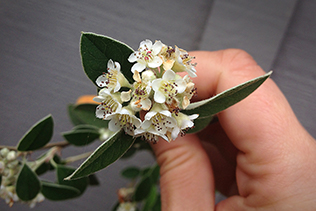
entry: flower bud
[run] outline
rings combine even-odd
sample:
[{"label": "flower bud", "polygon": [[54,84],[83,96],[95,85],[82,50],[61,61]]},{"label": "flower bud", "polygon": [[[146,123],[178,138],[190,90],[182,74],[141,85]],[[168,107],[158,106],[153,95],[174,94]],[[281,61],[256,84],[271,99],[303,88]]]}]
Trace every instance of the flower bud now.
[{"label": "flower bud", "polygon": [[9,149],[5,148],[3,148],[2,150],[1,148],[0,155],[4,158],[5,158],[9,152]]},{"label": "flower bud", "polygon": [[7,160],[10,161],[15,160],[17,156],[16,157],[16,152],[14,151],[10,151],[7,155]]}]

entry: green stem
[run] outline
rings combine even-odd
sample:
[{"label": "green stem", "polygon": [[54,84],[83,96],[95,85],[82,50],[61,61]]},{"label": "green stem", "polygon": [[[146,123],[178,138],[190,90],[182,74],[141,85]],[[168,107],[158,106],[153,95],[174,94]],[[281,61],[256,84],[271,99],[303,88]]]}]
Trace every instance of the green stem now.
[{"label": "green stem", "polygon": [[84,153],[78,155],[72,156],[69,157],[63,160],[65,163],[66,164],[72,163],[79,160],[89,157],[92,153],[92,151]]}]

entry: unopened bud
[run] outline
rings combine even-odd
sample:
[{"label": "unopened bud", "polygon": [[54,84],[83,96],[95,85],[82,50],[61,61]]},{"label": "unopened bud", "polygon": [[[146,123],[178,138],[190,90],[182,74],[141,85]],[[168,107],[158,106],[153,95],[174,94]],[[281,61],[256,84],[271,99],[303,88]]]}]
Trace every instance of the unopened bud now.
[{"label": "unopened bud", "polygon": [[10,161],[17,159],[16,158],[16,152],[14,151],[10,151],[7,155],[7,160]]},{"label": "unopened bud", "polygon": [[4,148],[2,149],[1,149],[0,154],[4,159],[10,151],[8,150],[10,149]]}]

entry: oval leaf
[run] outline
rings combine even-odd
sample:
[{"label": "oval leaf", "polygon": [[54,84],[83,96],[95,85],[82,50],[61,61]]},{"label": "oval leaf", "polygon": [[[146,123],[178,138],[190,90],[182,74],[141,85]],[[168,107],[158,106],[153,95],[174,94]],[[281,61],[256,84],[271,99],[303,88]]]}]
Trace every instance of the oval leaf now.
[{"label": "oval leaf", "polygon": [[88,177],[85,177],[80,179],[68,181],[64,180],[64,178],[72,174],[75,170],[74,168],[67,166],[61,165],[57,165],[57,172],[56,170],[57,176],[58,184],[70,186],[75,188],[79,190],[80,191],[80,195],[84,192],[88,185],[89,181]]},{"label": "oval leaf", "polygon": [[31,151],[42,148],[44,146],[51,140],[53,133],[53,119],[51,115],[48,115],[35,124],[23,137],[19,142],[17,148],[20,151]]},{"label": "oval leaf", "polygon": [[212,116],[239,102],[248,96],[258,88],[272,73],[272,71],[264,75],[248,81],[227,90],[215,96],[208,99],[193,103],[188,106],[186,110],[183,110],[183,113],[189,114],[199,114],[199,117],[195,120],[195,124],[194,129],[189,130],[188,133],[198,132],[207,126],[212,119]]},{"label": "oval leaf", "polygon": [[68,108],[68,113],[71,120],[74,125],[91,125],[100,128],[107,128],[108,123],[109,122],[104,120],[96,118],[95,112],[96,110],[97,105],[95,104],[81,104],[77,105],[69,105]]},{"label": "oval leaf", "polygon": [[135,167],[130,167],[123,169],[122,173],[121,171],[122,176],[126,178],[133,179],[140,175],[140,171],[141,172],[139,168]]},{"label": "oval leaf", "polygon": [[85,72],[91,81],[95,84],[96,79],[105,72],[107,72],[107,63],[110,58],[115,62],[119,62],[121,66],[121,71],[123,74],[129,81],[131,83],[133,82],[131,68],[132,64],[128,62],[128,58],[133,51],[129,46],[119,41],[109,37],[92,33],[87,33],[83,32],[81,36],[80,46],[80,50],[83,67]]},{"label": "oval leaf", "polygon": [[157,190],[156,186],[152,186],[147,198],[146,199],[144,205],[142,209],[142,211],[148,211],[153,210],[151,209],[155,206],[158,196],[159,196],[159,192]]},{"label": "oval leaf", "polygon": [[159,166],[156,164],[150,168],[145,170],[146,172],[141,180],[138,184],[136,188],[134,197],[135,201],[141,201],[146,198],[147,198],[150,193],[150,192],[153,187],[157,182],[159,177]]},{"label": "oval leaf", "polygon": [[85,130],[78,130],[66,132],[62,134],[65,139],[70,143],[76,146],[82,146],[87,145],[98,139],[100,135],[98,131],[93,130],[89,130],[83,129]]},{"label": "oval leaf", "polygon": [[134,138],[126,134],[121,130],[116,133],[106,141],[97,148],[79,167],[73,174],[66,178],[66,180],[76,179],[87,176],[104,168],[114,162],[118,159],[131,147],[134,142]]},{"label": "oval leaf", "polygon": [[144,176],[137,186],[135,191],[134,200],[138,202],[138,201],[142,201],[143,199],[147,198],[152,188],[152,183],[150,177]]},{"label": "oval leaf", "polygon": [[41,189],[41,184],[35,173],[31,170],[27,164],[24,164],[18,176],[16,184],[16,192],[19,198],[23,201],[29,201],[35,198],[40,191]]},{"label": "oval leaf", "polygon": [[42,181],[42,193],[47,199],[55,201],[61,200],[65,200],[69,199],[74,198],[80,195],[80,191],[77,189],[73,187],[64,185],[57,184],[49,182],[46,182]]}]

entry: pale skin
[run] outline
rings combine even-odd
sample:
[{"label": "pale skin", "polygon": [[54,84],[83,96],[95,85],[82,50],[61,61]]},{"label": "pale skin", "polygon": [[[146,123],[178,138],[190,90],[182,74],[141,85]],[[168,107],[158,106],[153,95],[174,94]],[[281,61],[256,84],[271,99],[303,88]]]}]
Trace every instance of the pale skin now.
[{"label": "pale skin", "polygon": [[[263,211],[270,210],[316,210],[316,142],[300,124],[283,94],[272,80],[268,79],[264,84],[248,97],[242,101],[218,114],[219,122],[210,126],[199,134],[189,134],[170,143],[162,140],[152,146],[156,155],[160,168],[161,177],[160,181],[163,211],[206,210],[230,211],[249,210]],[[198,77],[193,79],[198,91],[198,99],[205,99],[241,83],[264,74],[263,70],[259,67],[250,55],[242,50],[231,49],[215,52],[191,52],[190,55],[197,58],[193,61],[198,63],[196,68]],[[215,188],[228,197],[228,198],[215,205]]]}]

